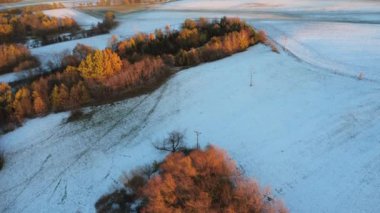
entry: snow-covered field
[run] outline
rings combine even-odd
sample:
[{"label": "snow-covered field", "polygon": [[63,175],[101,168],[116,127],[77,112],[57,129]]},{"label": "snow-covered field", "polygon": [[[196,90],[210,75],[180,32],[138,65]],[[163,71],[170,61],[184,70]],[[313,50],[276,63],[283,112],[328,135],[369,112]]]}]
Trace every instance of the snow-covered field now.
[{"label": "snow-covered field", "polygon": [[[111,191],[124,171],[164,157],[150,145],[173,130],[184,131],[189,145],[195,144],[194,129],[202,132],[200,141],[203,146],[212,143],[226,149],[247,174],[258,179],[262,185],[271,187],[276,197],[283,199],[292,212],[380,212],[380,79],[379,60],[380,18],[377,14],[380,10],[376,1],[332,1],[298,0],[292,1],[276,0],[265,6],[263,0],[216,1],[204,0],[185,0],[165,5],[155,10],[132,14],[120,18],[122,24],[111,33],[124,37],[139,31],[149,31],[167,24],[177,27],[187,17],[219,17],[223,15],[240,15],[257,27],[266,30],[271,38],[283,48],[280,54],[275,54],[268,48],[260,45],[228,58],[182,71],[151,94],[113,104],[84,109],[93,116],[77,122],[65,123],[68,113],[56,114],[26,122],[24,126],[0,138],[0,148],[4,150],[7,162],[0,174],[0,212],[94,212],[94,202],[103,194]],[[73,48],[78,40],[35,49],[41,55],[66,47]],[[106,36],[83,40],[102,49],[107,44]],[[375,10],[373,15],[361,16],[360,23],[354,14],[361,14]],[[233,5],[248,5],[252,8],[240,13],[236,11],[247,7]],[[360,72],[364,73],[364,79],[359,81],[357,77]],[[249,87],[251,72],[253,76],[253,86]],[[264,7],[270,12],[256,12]],[[220,6],[217,10],[211,8],[213,4]],[[342,17],[353,17],[343,22]],[[338,15],[329,11],[340,11]],[[314,11],[309,14],[301,11]]]},{"label": "snow-covered field", "polygon": [[42,12],[47,15],[52,17],[63,18],[65,17],[72,18],[78,23],[78,25],[85,29],[89,29],[93,26],[95,26],[100,22],[102,22],[102,20],[87,14],[74,9],[68,8],[62,8],[60,9],[46,10]]},{"label": "snow-covered field", "polygon": [[366,78],[378,81],[380,80],[380,48],[376,48],[380,46],[380,24],[357,24],[337,22],[303,22],[281,21],[262,21],[256,25],[267,32],[277,42],[289,50],[298,57],[308,62],[341,74],[349,75],[356,78],[360,73],[364,74]]}]

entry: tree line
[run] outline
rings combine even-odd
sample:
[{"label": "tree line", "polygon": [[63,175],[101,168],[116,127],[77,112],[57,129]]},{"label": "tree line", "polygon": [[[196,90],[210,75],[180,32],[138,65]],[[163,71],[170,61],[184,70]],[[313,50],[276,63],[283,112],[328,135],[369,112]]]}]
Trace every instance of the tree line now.
[{"label": "tree line", "polygon": [[[1,33],[4,28],[4,24],[0,24],[0,74],[5,74],[5,73],[21,71],[26,70],[32,68],[38,67],[40,64],[36,57],[32,56],[28,48],[21,44],[15,42],[27,39],[25,36],[29,34],[26,29],[30,27],[29,31],[37,35],[41,33],[43,44],[48,44],[52,43],[59,42],[59,37],[54,37],[48,38],[50,33],[43,33],[35,30],[33,26],[37,26],[41,23],[41,26],[45,26],[44,22],[35,21],[21,18],[21,16],[14,21],[16,22],[11,22],[16,25],[21,27],[20,29],[23,33],[19,34],[19,30],[12,31],[9,35],[10,40],[6,39],[2,40]],[[106,12],[102,22],[100,22],[85,33],[87,36],[91,36],[106,33],[112,28],[116,26],[115,15],[111,12]],[[65,23],[66,18],[63,19],[51,18],[49,16],[48,20],[54,20],[54,23]],[[51,33],[55,32],[53,29],[59,29],[55,26],[51,26],[51,28],[44,28]],[[34,9],[28,9],[24,8],[23,10],[31,11],[32,16],[38,16],[40,15],[33,13]],[[22,25],[17,24],[17,20],[23,22],[28,23],[27,25],[20,24]],[[14,29],[12,24],[9,29]],[[73,23],[76,25],[75,21],[72,19]],[[46,17],[44,14],[40,16]],[[68,61],[68,58],[64,59]],[[47,30],[52,29],[52,31]],[[61,30],[65,31],[64,29]],[[1,23],[1,17],[0,22]]]},{"label": "tree line", "polygon": [[0,12],[0,43],[23,43],[30,39],[35,39],[39,40],[44,44],[49,44],[59,42],[60,35],[64,33],[69,33],[72,37],[79,34],[83,37],[87,37],[105,33],[108,33],[110,29],[117,25],[116,24],[114,13],[109,12],[105,13],[104,20],[88,30],[82,30],[74,19],[69,17],[58,18],[45,15],[41,10],[47,10],[65,7],[60,3],[54,3],[52,4],[40,5],[8,10]]},{"label": "tree line", "polygon": [[16,43],[21,42],[21,43],[26,41],[27,37],[36,37],[45,40],[50,36],[66,32],[77,32],[80,28],[74,19],[67,17],[62,18],[52,17],[46,15],[39,10],[47,9],[51,9],[60,8],[64,6],[60,4],[53,4],[50,6],[41,6],[27,7],[19,9],[13,9],[5,11],[0,13],[0,40],[4,43],[11,42]]},{"label": "tree line", "polygon": [[108,49],[102,50],[96,50],[83,45],[78,45],[71,54],[64,57],[61,62],[61,67],[57,71],[25,85],[12,89],[8,84],[2,84],[0,88],[0,125],[5,129],[12,129],[21,124],[24,119],[49,114],[47,113],[74,109],[84,106],[126,97],[143,93],[153,89],[177,70],[184,66],[194,66],[201,63],[219,59],[244,50],[260,41],[260,34],[239,18],[224,18],[211,21],[203,18],[196,20],[186,20],[180,30],[171,30],[168,26],[165,31],[157,30],[151,34],[139,34],[120,42],[113,41]]}]

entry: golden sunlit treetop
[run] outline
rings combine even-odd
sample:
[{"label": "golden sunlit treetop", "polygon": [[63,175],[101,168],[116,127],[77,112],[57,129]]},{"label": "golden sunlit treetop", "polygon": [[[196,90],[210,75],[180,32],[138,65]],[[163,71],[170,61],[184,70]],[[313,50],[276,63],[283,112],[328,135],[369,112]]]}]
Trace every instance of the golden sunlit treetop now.
[{"label": "golden sunlit treetop", "polygon": [[115,74],[116,73],[120,72],[122,66],[122,62],[119,56],[115,53],[108,49],[104,50],[98,50],[91,54],[87,56],[85,60],[82,61],[78,68],[80,72],[82,77],[88,79],[102,80]]}]

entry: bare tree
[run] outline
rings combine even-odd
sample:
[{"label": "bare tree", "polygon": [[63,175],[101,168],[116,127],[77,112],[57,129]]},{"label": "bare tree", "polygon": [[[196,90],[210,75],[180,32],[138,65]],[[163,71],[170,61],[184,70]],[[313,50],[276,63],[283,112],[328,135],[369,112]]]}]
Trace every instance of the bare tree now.
[{"label": "bare tree", "polygon": [[118,41],[119,39],[117,35],[112,35],[112,37],[108,40],[107,44],[107,48],[108,47],[113,50],[116,50],[117,48]]},{"label": "bare tree", "polygon": [[173,152],[176,152],[185,148],[184,136],[183,133],[176,131],[171,131],[173,132],[169,133],[168,137],[161,142],[158,142],[152,145],[157,149],[157,150]]}]

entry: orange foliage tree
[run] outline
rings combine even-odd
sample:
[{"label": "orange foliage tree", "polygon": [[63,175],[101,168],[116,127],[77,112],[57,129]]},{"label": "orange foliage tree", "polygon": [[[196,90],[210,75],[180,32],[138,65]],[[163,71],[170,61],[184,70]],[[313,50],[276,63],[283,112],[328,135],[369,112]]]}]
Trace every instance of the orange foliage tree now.
[{"label": "orange foliage tree", "polygon": [[[120,190],[111,195],[106,196],[99,200],[96,205],[98,212],[107,212],[107,206],[115,206],[115,202],[127,210],[134,210],[145,213],[190,212],[229,212],[250,213],[271,212],[283,213],[288,211],[280,201],[272,198],[266,192],[269,190],[262,190],[256,181],[243,176],[235,164],[224,151],[213,146],[209,146],[206,150],[197,150],[182,152],[176,152],[169,155],[166,158],[160,165],[156,171],[144,168],[133,173],[133,176],[128,178],[125,191]],[[128,204],[134,203],[137,200],[142,201],[139,207],[132,209],[130,205],[128,209]],[[130,194],[131,191],[136,194]]]},{"label": "orange foliage tree", "polygon": [[255,181],[243,177],[233,161],[229,158],[225,152],[215,147],[211,146],[204,151],[198,150],[193,151],[188,155],[179,152],[169,155],[165,160],[160,167],[160,174],[151,179],[142,190],[142,194],[147,200],[146,205],[142,208],[142,212],[248,212],[286,212],[284,208],[274,203],[268,201],[258,185]]},{"label": "orange foliage tree", "polygon": [[117,73],[121,70],[122,62],[119,56],[115,53],[108,49],[104,50],[98,50],[91,54],[86,57],[86,59],[81,62],[78,68],[80,72],[82,77],[86,79],[94,79],[100,81]]},{"label": "orange foliage tree", "polygon": [[28,88],[24,87],[17,91],[15,95],[15,99],[13,103],[15,112],[15,115],[19,123],[20,122],[25,118],[25,117],[30,116],[33,114],[33,109],[31,96],[30,91]]},{"label": "orange foliage tree", "polygon": [[33,56],[31,54],[29,50],[24,46],[20,44],[1,44],[0,47],[0,74],[15,71],[19,71],[25,69],[32,68],[38,66],[39,64],[38,60]]},{"label": "orange foliage tree", "polygon": [[46,111],[48,110],[45,102],[41,96],[38,92],[34,91],[32,95],[33,97],[33,105],[34,111],[36,114],[37,115],[42,115],[48,112]]}]

